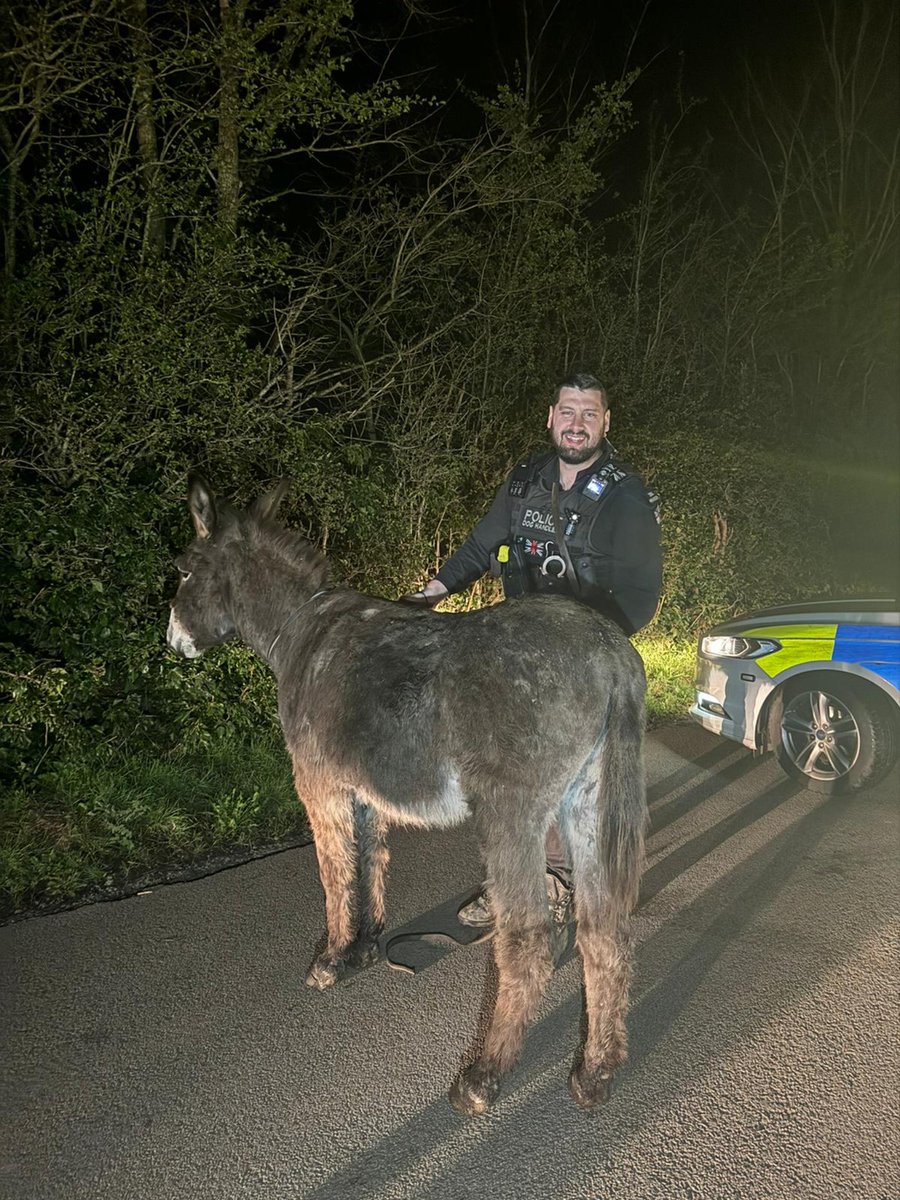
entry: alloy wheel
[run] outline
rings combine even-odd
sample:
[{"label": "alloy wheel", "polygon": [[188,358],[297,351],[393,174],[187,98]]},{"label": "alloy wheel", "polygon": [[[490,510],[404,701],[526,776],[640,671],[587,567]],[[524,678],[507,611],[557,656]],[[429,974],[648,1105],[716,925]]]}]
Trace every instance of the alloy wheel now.
[{"label": "alloy wheel", "polygon": [[828,782],[839,780],[850,772],[859,757],[861,740],[859,727],[852,711],[843,701],[821,690],[799,692],[789,700],[785,706],[781,724],[781,737],[785,752],[798,770],[813,779]]}]

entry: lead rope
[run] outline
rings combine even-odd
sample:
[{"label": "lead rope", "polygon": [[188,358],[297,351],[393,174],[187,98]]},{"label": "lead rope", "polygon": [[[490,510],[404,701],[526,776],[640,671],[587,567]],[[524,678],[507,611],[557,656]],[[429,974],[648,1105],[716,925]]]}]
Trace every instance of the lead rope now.
[{"label": "lead rope", "polygon": [[267,660],[271,658],[272,653],[283,633],[287,628],[305,607],[318,597],[330,589],[324,588],[315,593],[288,617],[277,633],[270,646],[266,656]]},{"label": "lead rope", "polygon": [[564,530],[561,519],[559,505],[559,483],[553,482],[551,492],[551,505],[557,541],[560,551],[566,565],[567,577],[575,597],[581,597],[581,586],[573,565],[565,538]]}]

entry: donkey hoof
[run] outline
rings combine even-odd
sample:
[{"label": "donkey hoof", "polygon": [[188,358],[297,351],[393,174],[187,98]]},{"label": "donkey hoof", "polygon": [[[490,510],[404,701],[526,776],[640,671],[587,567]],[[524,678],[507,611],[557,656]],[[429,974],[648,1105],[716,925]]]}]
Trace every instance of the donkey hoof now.
[{"label": "donkey hoof", "polygon": [[483,1070],[476,1064],[466,1069],[453,1084],[449,1092],[450,1104],[457,1113],[466,1116],[482,1115],[490,1109],[500,1090],[500,1078],[496,1072]]},{"label": "donkey hoof", "polygon": [[569,1077],[568,1086],[571,1096],[582,1109],[590,1110],[607,1101],[611,1093],[612,1079],[610,1072],[598,1068],[593,1070],[585,1068],[583,1064],[573,1068]]},{"label": "donkey hoof", "polygon": [[334,960],[324,955],[316,959],[313,963],[306,978],[306,985],[322,991],[336,983],[341,976],[340,964]]},{"label": "donkey hoof", "polygon": [[379,945],[377,941],[358,941],[352,946],[350,954],[350,962],[354,969],[362,970],[371,966],[378,962],[381,956]]}]

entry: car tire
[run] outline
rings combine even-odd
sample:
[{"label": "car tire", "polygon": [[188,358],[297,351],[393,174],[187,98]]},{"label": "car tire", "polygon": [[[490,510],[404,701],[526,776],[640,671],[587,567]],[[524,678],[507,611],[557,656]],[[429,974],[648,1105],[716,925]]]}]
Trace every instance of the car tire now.
[{"label": "car tire", "polygon": [[835,681],[819,676],[809,680],[798,680],[787,686],[772,709],[769,741],[783,770],[813,791],[833,795],[857,791],[874,785],[889,772],[897,758],[898,734],[895,716],[874,689],[864,689],[839,679]]}]

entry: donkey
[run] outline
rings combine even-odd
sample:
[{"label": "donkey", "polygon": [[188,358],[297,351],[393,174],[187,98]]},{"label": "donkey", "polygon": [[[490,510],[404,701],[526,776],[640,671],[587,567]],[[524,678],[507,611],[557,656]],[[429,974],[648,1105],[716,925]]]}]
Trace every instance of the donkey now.
[{"label": "donkey", "polygon": [[171,609],[167,638],[170,648],[189,658],[236,637],[262,657],[277,678],[280,717],[298,791],[312,826],[325,901],[327,941],[305,982],[324,990],[350,971],[377,961],[385,919],[386,828],[393,824],[443,828],[472,817],[486,868],[498,979],[494,1009],[478,1057],[451,1086],[450,1102],[466,1116],[487,1111],[499,1092],[501,1077],[515,1062],[553,966],[545,883],[544,836],[554,816],[572,857],[577,946],[583,961],[586,1035],[569,1077],[570,1094],[587,1109],[608,1098],[612,1074],[626,1057],[625,1017],[630,973],[628,918],[639,888],[646,815],[642,754],[645,679],[641,658],[615,624],[572,599],[535,595],[464,614],[438,614],[330,585],[326,559],[308,541],[273,521],[286,488],[284,482],[242,511],[216,499],[202,478],[191,475],[187,500],[197,537],[175,562],[181,578]]}]

